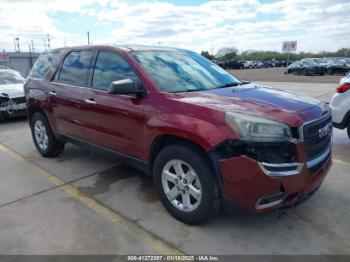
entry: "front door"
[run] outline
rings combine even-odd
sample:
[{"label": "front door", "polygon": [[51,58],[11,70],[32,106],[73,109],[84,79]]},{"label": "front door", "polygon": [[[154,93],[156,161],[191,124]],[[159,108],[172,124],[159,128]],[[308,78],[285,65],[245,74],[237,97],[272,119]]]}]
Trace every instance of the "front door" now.
[{"label": "front door", "polygon": [[118,54],[114,52],[100,51],[97,57],[91,82],[91,88],[85,89],[83,98],[85,102],[84,111],[85,132],[87,139],[90,143],[104,147],[127,155],[136,157],[140,156],[140,152],[139,147],[144,119],[144,98],[137,97],[126,95],[108,94],[109,87],[113,81],[125,79],[132,79],[135,83],[139,83],[138,78],[129,64]]}]

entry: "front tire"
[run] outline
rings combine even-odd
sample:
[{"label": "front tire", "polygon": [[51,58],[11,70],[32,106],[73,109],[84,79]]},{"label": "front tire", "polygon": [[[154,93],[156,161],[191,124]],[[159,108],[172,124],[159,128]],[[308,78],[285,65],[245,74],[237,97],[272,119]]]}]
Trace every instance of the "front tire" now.
[{"label": "front tire", "polygon": [[1,122],[5,121],[8,117],[6,113],[2,112],[0,112],[0,122]]},{"label": "front tire", "polygon": [[221,207],[219,189],[216,180],[211,172],[212,168],[208,164],[203,153],[191,146],[179,145],[172,145],[163,149],[158,155],[154,163],[153,171],[155,186],[158,192],[161,201],[170,214],[171,214],[177,219],[188,224],[199,224],[212,218],[219,214]]},{"label": "front tire", "polygon": [[35,113],[32,117],[31,122],[31,129],[33,140],[38,151],[44,157],[55,157],[59,155],[64,149],[65,144],[62,142],[56,139],[48,122],[46,118],[43,114],[39,113]]}]

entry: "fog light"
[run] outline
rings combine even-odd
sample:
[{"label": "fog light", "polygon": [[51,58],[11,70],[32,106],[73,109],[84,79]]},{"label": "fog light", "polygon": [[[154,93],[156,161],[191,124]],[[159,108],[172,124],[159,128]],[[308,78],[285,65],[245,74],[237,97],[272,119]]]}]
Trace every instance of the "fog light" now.
[{"label": "fog light", "polygon": [[259,200],[258,200],[255,208],[258,209],[263,209],[271,207],[279,204],[284,200],[284,196],[285,196],[284,192],[280,192],[274,195],[261,197]]}]

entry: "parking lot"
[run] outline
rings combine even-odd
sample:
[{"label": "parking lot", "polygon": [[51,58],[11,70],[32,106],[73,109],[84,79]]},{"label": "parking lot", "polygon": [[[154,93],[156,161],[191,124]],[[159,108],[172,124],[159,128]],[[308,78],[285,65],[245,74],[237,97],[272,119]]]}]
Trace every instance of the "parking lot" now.
[{"label": "parking lot", "polygon": [[[321,189],[310,199],[298,207],[281,212],[265,215],[252,215],[240,209],[230,215],[225,213],[221,216],[201,226],[189,226],[179,222],[169,215],[159,201],[153,186],[152,178],[134,169],[71,145],[67,145],[63,154],[53,159],[45,159],[40,156],[34,147],[26,119],[15,119],[0,124],[0,254],[7,254],[215,254],[219,255],[230,254],[350,254],[350,190],[350,142],[345,131],[334,129],[333,165]],[[245,80],[255,80],[263,84],[312,96],[328,102],[333,93],[340,76],[329,76],[335,79],[326,83],[301,83],[297,81],[280,81],[272,77],[268,78],[254,77]]]}]

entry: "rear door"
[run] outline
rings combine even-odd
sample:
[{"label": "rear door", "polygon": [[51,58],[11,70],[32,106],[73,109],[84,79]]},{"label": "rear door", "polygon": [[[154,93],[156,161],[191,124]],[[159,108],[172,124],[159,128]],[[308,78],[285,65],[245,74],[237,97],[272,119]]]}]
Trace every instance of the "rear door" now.
[{"label": "rear door", "polygon": [[60,69],[54,80],[51,83],[49,92],[52,108],[52,113],[56,122],[55,124],[57,132],[77,138],[85,140],[83,124],[83,115],[82,111],[84,91],[88,84],[93,57],[95,52],[90,50],[73,50],[67,54],[63,61]]},{"label": "rear door", "polygon": [[92,78],[91,83],[91,88],[85,89],[84,95],[85,107],[84,119],[85,125],[85,132],[87,139],[90,143],[104,147],[125,154],[136,157],[140,154],[139,143],[141,138],[144,120],[143,110],[144,106],[144,98],[137,97],[126,95],[108,94],[109,87],[113,81],[127,79],[131,79],[136,83],[140,84],[140,81],[132,68],[125,59],[117,53],[108,51],[100,51],[97,56]]}]

